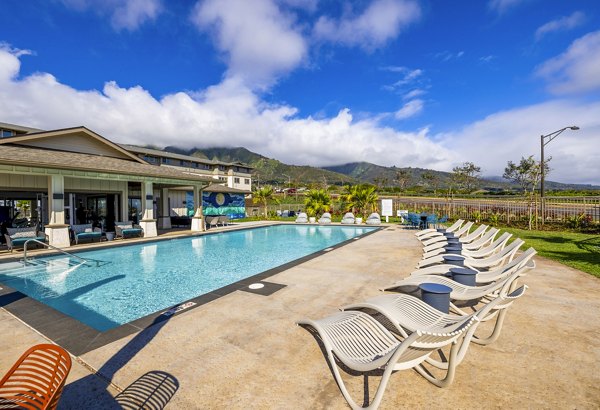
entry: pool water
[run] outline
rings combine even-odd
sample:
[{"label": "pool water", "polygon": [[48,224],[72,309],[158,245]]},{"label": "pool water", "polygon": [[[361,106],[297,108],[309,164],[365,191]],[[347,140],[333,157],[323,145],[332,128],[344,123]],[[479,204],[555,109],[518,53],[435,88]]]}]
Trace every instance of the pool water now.
[{"label": "pool water", "polygon": [[276,225],[271,226],[124,246],[75,253],[88,261],[88,264],[64,255],[31,259],[26,266],[23,262],[0,263],[0,282],[21,292],[100,331],[105,331],[212,291],[372,231],[371,227],[336,226]]}]

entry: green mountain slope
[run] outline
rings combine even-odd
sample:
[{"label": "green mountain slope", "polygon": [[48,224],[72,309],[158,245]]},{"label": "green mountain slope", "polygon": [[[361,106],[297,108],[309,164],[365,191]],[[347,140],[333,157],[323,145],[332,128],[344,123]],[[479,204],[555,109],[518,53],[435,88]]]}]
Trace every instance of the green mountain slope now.
[{"label": "green mountain slope", "polygon": [[[219,147],[204,149],[183,149],[170,146],[164,148],[165,151],[228,162],[239,162],[249,165],[254,168],[254,179],[261,184],[267,183],[282,186],[291,186],[296,187],[316,183],[325,183],[329,185],[338,185],[362,183],[370,183],[386,187],[399,186],[398,177],[398,172],[409,174],[404,187],[421,186],[432,188],[448,188],[451,184],[452,173],[419,168],[407,167],[403,168],[382,166],[366,162],[358,162],[320,168],[316,167],[289,165],[275,159],[271,159],[242,147],[231,148]],[[479,179],[478,188],[491,190],[502,189],[514,189],[518,187],[500,177],[491,176]],[[600,190],[599,186],[579,184],[565,184],[546,180],[546,190]]]}]

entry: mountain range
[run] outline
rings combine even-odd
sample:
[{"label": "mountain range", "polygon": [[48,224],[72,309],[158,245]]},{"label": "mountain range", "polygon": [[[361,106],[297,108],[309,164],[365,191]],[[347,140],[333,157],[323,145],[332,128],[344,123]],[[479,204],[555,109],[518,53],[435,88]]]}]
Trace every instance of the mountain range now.
[{"label": "mountain range", "polygon": [[[254,167],[253,173],[255,182],[262,184],[266,183],[281,186],[297,186],[306,184],[319,183],[329,185],[338,185],[362,183],[370,183],[382,186],[398,187],[404,182],[404,187],[419,186],[425,186],[433,189],[442,188],[447,188],[450,184],[453,173],[421,168],[403,167],[387,167],[365,162],[357,162],[334,166],[320,167],[290,165],[251,151],[243,147],[228,148],[228,147],[182,149],[174,146],[167,146],[163,150],[169,152],[226,162],[239,162]],[[516,188],[516,185],[499,176],[480,177],[476,184],[478,188],[492,191]],[[600,186],[585,184],[567,184],[545,180],[546,190],[600,190]]]}]

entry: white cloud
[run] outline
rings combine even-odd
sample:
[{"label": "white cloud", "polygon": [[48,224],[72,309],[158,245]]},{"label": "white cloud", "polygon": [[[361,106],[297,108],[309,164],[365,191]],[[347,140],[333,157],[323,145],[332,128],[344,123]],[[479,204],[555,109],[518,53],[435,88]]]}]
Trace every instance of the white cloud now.
[{"label": "white cloud", "polygon": [[307,45],[303,37],[295,27],[292,17],[283,13],[272,0],[205,0],[197,3],[192,14],[192,20],[200,30],[207,31],[214,35],[218,49],[225,54],[228,66],[227,77],[239,77],[248,85],[255,87],[267,87],[272,84],[276,77],[293,69],[301,64],[307,52]]},{"label": "white cloud", "polygon": [[107,82],[102,90],[78,90],[61,83],[51,74],[39,73],[19,78],[20,63],[19,58],[6,49],[0,49],[0,109],[3,121],[45,129],[69,127],[83,125],[116,142],[158,146],[175,145],[186,147],[244,146],[251,150],[292,164],[331,165],[355,161],[371,161],[382,165],[415,166],[445,169],[457,161],[455,155],[429,139],[427,129],[417,132],[401,132],[380,125],[376,118],[354,119],[349,110],[343,109],[335,117],[318,119],[310,117],[298,118],[296,109],[290,106],[266,104],[237,77],[229,77],[221,83],[193,95],[181,92],[156,99],[142,87],[122,88],[113,82]]},{"label": "white cloud", "polygon": [[561,182],[576,183],[589,183],[600,184],[600,127],[600,102],[589,103],[564,100],[557,100],[496,113],[469,125],[456,132],[437,135],[443,145],[459,154],[462,161],[471,161],[481,166],[484,175],[501,175],[508,161],[517,161],[532,154],[539,159],[540,155],[540,137],[567,126],[578,125],[581,129],[577,131],[568,130],[546,147],[545,155],[553,157],[550,163],[552,170],[547,179]]},{"label": "white cloud", "polygon": [[422,89],[417,89],[414,89],[405,94],[404,94],[402,98],[405,100],[410,100],[423,95],[427,93],[427,91]]},{"label": "white cloud", "polygon": [[266,104],[238,78],[231,77],[218,84],[195,94],[175,93],[156,99],[142,87],[122,88],[113,82],[107,82],[102,90],[78,90],[61,83],[49,73],[38,73],[21,77],[19,57],[6,45],[0,48],[0,105],[1,121],[44,129],[62,128],[83,125],[116,142],[155,146],[177,145],[183,147],[244,146],[251,150],[292,164],[331,165],[355,161],[367,161],[383,165],[423,167],[450,171],[452,167],[465,161],[472,161],[481,166],[485,174],[501,175],[508,160],[518,161],[522,156],[539,155],[539,136],[570,125],[582,127],[580,131],[567,131],[547,146],[547,155],[552,156],[550,180],[600,184],[600,139],[600,102],[559,100],[493,114],[456,132],[431,135],[428,129],[412,132],[404,132],[380,125],[377,116],[356,120],[346,108],[331,118],[299,117],[295,106]]},{"label": "white cloud", "polygon": [[408,102],[400,109],[395,113],[395,118],[400,120],[409,118],[415,116],[423,111],[424,104],[423,100],[419,99],[415,99]]},{"label": "white cloud", "polygon": [[508,10],[517,6],[523,3],[528,0],[489,0],[488,6],[491,10],[501,15],[508,11]]},{"label": "white cloud", "polygon": [[576,11],[569,16],[565,16],[558,19],[553,20],[541,26],[536,30],[535,35],[536,40],[538,41],[547,34],[553,32],[560,31],[569,30],[581,25],[585,20],[585,16],[581,11]]},{"label": "white cloud", "polygon": [[91,9],[100,14],[110,14],[111,24],[116,30],[125,29],[132,31],[136,29],[145,22],[155,20],[162,10],[162,0],[61,0],[67,7],[82,11]]},{"label": "white cloud", "polygon": [[327,41],[349,46],[357,46],[367,49],[371,49],[383,46],[387,41],[396,37],[402,29],[419,19],[421,15],[421,10],[417,2],[410,0],[373,0],[361,15],[345,15],[336,20],[322,15],[315,24],[313,33],[316,39],[323,41]]},{"label": "white cloud", "polygon": [[495,59],[498,58],[494,55],[486,55],[488,56],[483,56],[479,58],[479,61],[482,63],[489,63]]},{"label": "white cloud", "polygon": [[464,51],[460,51],[455,53],[447,50],[444,51],[436,53],[433,57],[444,62],[450,61],[451,60],[460,59],[465,53]]},{"label": "white cloud", "polygon": [[549,89],[552,93],[559,94],[584,93],[600,89],[600,31],[596,31],[588,34],[574,41],[565,52],[545,62],[536,69],[536,75],[547,80]]}]

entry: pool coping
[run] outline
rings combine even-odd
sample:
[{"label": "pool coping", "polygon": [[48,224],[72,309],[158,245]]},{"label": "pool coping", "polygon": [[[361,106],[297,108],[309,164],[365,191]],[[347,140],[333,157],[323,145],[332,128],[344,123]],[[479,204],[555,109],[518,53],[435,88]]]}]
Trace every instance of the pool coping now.
[{"label": "pool coping", "polygon": [[[130,335],[170,319],[175,316],[194,309],[239,290],[243,290],[253,283],[260,282],[277,274],[336,249],[373,234],[387,227],[381,225],[377,226],[361,226],[373,229],[363,234],[254,275],[154,313],[145,316],[103,332],[95,329],[0,282],[0,306],[24,323],[45,337],[60,345],[75,356],[79,356]],[[300,225],[292,223],[274,223],[257,226],[241,227],[224,231],[206,232],[194,235],[182,235],[181,237],[222,234],[228,232],[262,228],[277,225]],[[178,237],[169,236],[148,241],[116,244],[113,246],[129,246],[173,239]],[[277,290],[285,285],[272,283]],[[58,253],[43,253],[44,258]],[[261,296],[262,292],[250,292]],[[93,249],[84,248],[82,252]],[[308,224],[303,225],[316,226]]]}]

